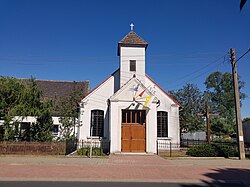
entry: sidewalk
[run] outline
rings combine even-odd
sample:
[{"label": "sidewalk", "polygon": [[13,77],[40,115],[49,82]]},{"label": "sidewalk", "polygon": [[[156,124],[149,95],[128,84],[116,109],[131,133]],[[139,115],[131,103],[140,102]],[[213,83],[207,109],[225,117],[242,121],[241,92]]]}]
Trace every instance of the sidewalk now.
[{"label": "sidewalk", "polygon": [[168,159],[164,159],[155,155],[151,156],[123,155],[112,155],[108,158],[78,158],[64,157],[60,158],[48,157],[20,156],[0,156],[0,180],[5,181],[18,181],[22,180],[29,181],[107,181],[129,181],[144,182],[148,181],[153,182],[197,182],[205,181],[207,182],[240,181],[250,185],[250,160],[245,160],[241,161],[233,159]]}]

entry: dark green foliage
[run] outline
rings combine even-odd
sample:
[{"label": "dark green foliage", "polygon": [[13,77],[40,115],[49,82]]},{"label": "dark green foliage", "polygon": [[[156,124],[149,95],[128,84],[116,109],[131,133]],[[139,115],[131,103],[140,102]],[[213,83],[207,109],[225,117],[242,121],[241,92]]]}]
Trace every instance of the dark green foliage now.
[{"label": "dark green foliage", "polygon": [[237,156],[237,148],[236,146],[232,146],[225,144],[214,144],[213,146],[215,147],[217,151],[217,155],[220,156],[228,158],[228,157],[232,157]]},{"label": "dark green foliage", "polygon": [[43,106],[39,109],[40,113],[37,116],[37,122],[32,124],[30,130],[31,141],[39,141],[43,142],[48,141],[52,141],[53,137],[51,131],[52,133],[53,123],[52,118],[50,110],[52,106],[53,105],[49,102],[47,102],[43,104]]},{"label": "dark green foliage", "polygon": [[[0,139],[7,141],[14,141],[18,139],[24,135],[19,133],[19,124],[21,119],[27,116],[32,116],[36,117],[37,121],[36,123],[32,123],[25,135],[27,140],[38,141],[52,141],[51,130],[53,126],[52,119],[50,114],[51,106],[51,101],[42,101],[42,92],[38,88],[35,79],[31,78],[29,82],[25,84],[20,80],[14,78],[2,77],[0,79],[0,111],[1,117],[4,122],[2,131],[4,132]],[[19,115],[19,119],[15,117]]]},{"label": "dark green foliage", "polygon": [[190,84],[186,84],[180,89],[176,91],[170,91],[170,93],[182,106],[183,107],[179,114],[180,114],[180,124],[181,132],[188,132],[193,131],[204,130],[205,128],[204,122],[202,121],[200,116],[198,116],[199,113],[203,113],[204,111],[204,98],[203,94],[196,85]]},{"label": "dark green foliage", "polygon": [[188,155],[196,157],[227,157],[225,158],[237,156],[237,147],[232,145],[222,144],[204,144],[202,145],[194,146],[190,148],[187,152],[187,156]]},{"label": "dark green foliage", "polygon": [[228,144],[233,145],[237,143],[236,140],[237,139],[228,139],[219,138],[215,139],[212,139],[212,143],[217,144]]},{"label": "dark green foliage", "polygon": [[[82,148],[77,151],[78,156],[79,155],[86,156],[90,156],[90,147],[84,147],[86,148]],[[101,148],[98,148],[94,147],[96,148],[92,148],[92,156],[104,156],[105,154],[103,153]]]},{"label": "dark green foliage", "polygon": [[250,117],[247,117],[243,119],[242,122],[246,122],[246,121],[250,120]]},{"label": "dark green foliage", "polygon": [[218,136],[227,135],[229,135],[229,133],[227,129],[230,127],[226,127],[226,123],[227,124],[225,119],[222,117],[217,117],[212,119],[211,120],[211,129],[212,133]]},{"label": "dark green foliage", "polygon": [[[235,108],[234,101],[233,82],[232,75],[227,72],[223,73],[218,71],[213,73],[208,76],[205,82],[206,90],[203,94],[198,87],[192,84],[187,84],[180,89],[175,91],[170,91],[170,94],[181,104],[183,108],[179,111],[180,117],[180,126],[181,132],[189,132],[201,130],[205,130],[204,118],[200,117],[199,114],[204,114],[205,110],[205,100],[208,100],[209,109],[209,113],[214,114],[218,114],[221,116],[211,117],[211,134],[218,135],[232,135],[235,131]],[[244,82],[239,80],[239,89],[244,88]],[[246,96],[244,93],[240,92],[240,97],[242,101]]]},{"label": "dark green foliage", "polygon": [[60,126],[60,130],[61,136],[59,140],[61,141],[66,140],[73,139],[76,137],[74,136],[75,130],[79,124],[79,123],[75,122],[78,117],[79,102],[84,96],[82,92],[79,88],[75,87],[72,93],[68,96],[63,98],[60,98],[58,103],[55,103],[54,108],[56,108],[60,118],[59,120],[62,125]]},{"label": "dark green foliage", "polygon": [[15,130],[10,123],[14,116],[16,116],[16,107],[22,104],[21,101],[23,91],[24,93],[25,88],[23,84],[18,80],[14,78],[10,78],[2,77],[0,79],[0,114],[1,120],[4,120],[3,129],[3,135],[0,139],[7,140],[14,139],[14,130]]},{"label": "dark green foliage", "polygon": [[[207,89],[206,92],[206,96],[209,100],[209,107],[210,105],[209,112],[212,113],[216,113],[220,115],[219,117],[212,118],[211,121],[211,126],[212,134],[221,135],[229,135],[235,132],[235,110],[233,84],[233,79],[231,74],[227,72],[223,73],[218,71],[209,75],[206,80],[205,83]],[[239,89],[241,90],[244,86],[244,82],[239,80]],[[246,96],[244,93],[240,92],[240,94],[241,100],[245,98]]]},{"label": "dark green foliage", "polygon": [[216,157],[217,155],[217,153],[215,147],[211,145],[207,144],[203,144],[203,145],[194,146],[190,148],[187,152],[187,156],[188,155],[196,157]]}]

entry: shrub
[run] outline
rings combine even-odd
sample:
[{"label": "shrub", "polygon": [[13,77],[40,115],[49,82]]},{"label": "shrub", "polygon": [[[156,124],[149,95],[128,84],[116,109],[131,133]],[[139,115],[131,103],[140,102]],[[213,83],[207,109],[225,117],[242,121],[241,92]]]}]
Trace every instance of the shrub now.
[{"label": "shrub", "polygon": [[195,146],[194,146],[190,148],[187,152],[187,156],[188,155],[196,157],[215,157],[217,156],[217,152],[214,146],[206,144],[201,145]]},{"label": "shrub", "polygon": [[[78,155],[90,156],[90,147],[86,147],[79,149],[77,152]],[[104,154],[100,148],[92,148],[92,156],[103,156]]]},{"label": "shrub", "polygon": [[233,144],[237,143],[235,139],[227,139],[217,138],[219,139],[214,139],[213,138],[212,143],[224,143]]},{"label": "shrub", "polygon": [[237,156],[237,148],[229,145],[225,145],[221,144],[221,145],[218,144],[213,146],[216,148],[218,155],[218,156],[222,156],[227,158],[230,157]]},{"label": "shrub", "polygon": [[229,157],[237,156],[237,151],[236,147],[228,145],[222,144],[212,144],[210,145],[206,144],[202,144],[204,145],[200,145],[192,147],[187,151],[187,155],[193,156],[196,157],[213,157],[220,156],[228,158]]}]

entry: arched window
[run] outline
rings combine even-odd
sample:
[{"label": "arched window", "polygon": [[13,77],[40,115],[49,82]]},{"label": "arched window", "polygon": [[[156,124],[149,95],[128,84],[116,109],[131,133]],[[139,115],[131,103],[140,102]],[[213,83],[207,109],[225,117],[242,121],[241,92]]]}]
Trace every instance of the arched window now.
[{"label": "arched window", "polygon": [[96,136],[103,137],[103,133],[104,121],[104,111],[102,110],[92,110],[91,113],[91,120],[92,132],[92,136]]},{"label": "arched window", "polygon": [[157,114],[157,137],[168,137],[168,113],[163,111],[158,111]]}]

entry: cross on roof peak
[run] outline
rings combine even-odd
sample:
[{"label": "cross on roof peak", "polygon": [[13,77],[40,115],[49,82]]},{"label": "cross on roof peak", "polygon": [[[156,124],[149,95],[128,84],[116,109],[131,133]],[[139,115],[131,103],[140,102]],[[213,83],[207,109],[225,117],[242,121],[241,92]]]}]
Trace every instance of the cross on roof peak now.
[{"label": "cross on roof peak", "polygon": [[132,32],[134,28],[134,24],[132,23],[131,22],[130,27],[130,28]]}]

